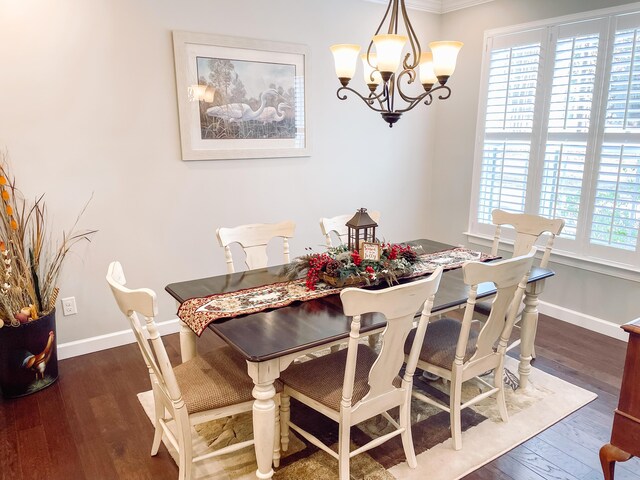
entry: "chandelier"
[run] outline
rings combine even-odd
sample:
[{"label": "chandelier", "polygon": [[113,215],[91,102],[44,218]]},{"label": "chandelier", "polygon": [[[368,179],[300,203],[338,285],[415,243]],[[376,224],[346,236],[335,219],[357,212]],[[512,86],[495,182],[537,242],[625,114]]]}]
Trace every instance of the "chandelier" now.
[{"label": "chandelier", "polygon": [[[404,0],[390,0],[386,12],[369,45],[366,53],[360,56],[363,64],[364,78],[369,90],[368,94],[362,95],[348,85],[355,73],[358,56],[361,49],[360,45],[346,44],[332,45],[331,50],[334,57],[336,73],[342,85],[337,91],[337,95],[340,100],[347,100],[347,92],[352,92],[365,102],[368,107],[381,114],[382,118],[392,127],[400,118],[403,113],[412,109],[421,102],[428,106],[432,103],[434,93],[441,90],[438,98],[442,100],[449,98],[451,91],[445,84],[454,71],[458,52],[464,43],[455,41],[438,41],[429,43],[431,52],[423,52],[407,13]],[[401,83],[412,84],[418,78],[424,91],[414,96],[403,91]],[[404,25],[405,36],[398,34],[398,28],[401,21]],[[408,41],[410,51],[402,58],[403,50]],[[396,101],[402,102],[400,106],[396,106]],[[375,54],[372,50],[375,45]]]}]

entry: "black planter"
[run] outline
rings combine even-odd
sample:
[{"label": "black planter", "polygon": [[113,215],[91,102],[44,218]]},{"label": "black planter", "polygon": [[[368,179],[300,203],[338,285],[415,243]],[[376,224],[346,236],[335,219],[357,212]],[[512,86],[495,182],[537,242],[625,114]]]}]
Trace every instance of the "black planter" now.
[{"label": "black planter", "polygon": [[47,315],[18,327],[6,326],[0,329],[0,392],[4,398],[18,397],[34,393],[54,383],[58,377],[55,313],[55,309]]}]

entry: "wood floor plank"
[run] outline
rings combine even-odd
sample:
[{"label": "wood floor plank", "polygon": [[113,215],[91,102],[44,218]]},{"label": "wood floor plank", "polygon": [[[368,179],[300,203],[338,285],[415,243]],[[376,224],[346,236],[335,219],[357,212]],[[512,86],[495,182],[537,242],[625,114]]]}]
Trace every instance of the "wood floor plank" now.
[{"label": "wood floor plank", "polygon": [[46,436],[44,429],[42,425],[39,425],[24,429],[18,431],[18,448],[20,459],[22,478],[27,479],[47,479],[52,478],[51,457],[48,448]]},{"label": "wood floor plank", "polygon": [[577,460],[572,457],[568,456],[563,452],[551,444],[546,442],[538,437],[534,437],[522,445],[552,464],[557,466],[570,473],[579,479],[588,474],[589,474],[592,469],[588,466]]},{"label": "wood floor plank", "polygon": [[13,407],[15,400],[3,401],[0,405],[0,466],[3,466],[0,470],[0,480],[22,480],[22,476],[19,459],[17,430],[15,424],[15,412]]},{"label": "wood floor plank", "polygon": [[520,463],[547,480],[579,480],[578,478],[570,473],[566,470],[559,467],[546,458],[541,456],[535,452],[524,446],[522,444],[509,452],[511,458],[513,458]]}]

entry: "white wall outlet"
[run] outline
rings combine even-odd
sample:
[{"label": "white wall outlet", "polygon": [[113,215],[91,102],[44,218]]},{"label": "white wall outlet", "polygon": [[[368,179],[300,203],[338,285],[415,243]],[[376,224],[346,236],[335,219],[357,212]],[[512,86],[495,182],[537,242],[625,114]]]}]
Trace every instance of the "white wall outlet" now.
[{"label": "white wall outlet", "polygon": [[65,298],[62,298],[61,301],[63,309],[63,315],[66,316],[77,314],[77,309],[76,304],[75,297],[69,297]]}]

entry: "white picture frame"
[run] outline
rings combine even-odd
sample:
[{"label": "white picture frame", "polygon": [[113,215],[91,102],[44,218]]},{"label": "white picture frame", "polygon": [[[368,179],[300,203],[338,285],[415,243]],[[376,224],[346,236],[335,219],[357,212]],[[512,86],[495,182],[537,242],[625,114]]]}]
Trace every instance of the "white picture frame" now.
[{"label": "white picture frame", "polygon": [[173,31],[173,38],[180,133],[183,161],[258,158],[301,157],[310,155],[307,93],[309,72],[309,50],[304,45],[181,31]]}]

